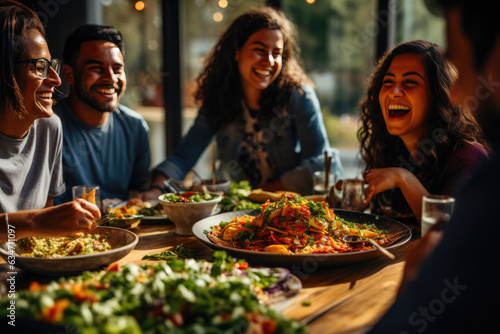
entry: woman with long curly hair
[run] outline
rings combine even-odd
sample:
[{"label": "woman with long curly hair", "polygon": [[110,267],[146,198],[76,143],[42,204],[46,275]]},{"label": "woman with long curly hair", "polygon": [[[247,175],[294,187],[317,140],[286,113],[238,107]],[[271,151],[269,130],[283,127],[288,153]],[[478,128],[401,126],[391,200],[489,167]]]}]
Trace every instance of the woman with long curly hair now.
[{"label": "woman with long curly hair", "polygon": [[[202,104],[193,126],[180,144],[168,159],[155,169],[152,190],[140,195],[145,199],[158,197],[158,188],[166,177],[182,181],[215,135],[217,144],[217,158],[223,162],[222,167],[233,180],[249,180],[252,186],[272,190],[282,189],[307,194],[312,193],[312,173],[324,167],[324,151],[329,151],[329,144],[318,100],[311,83],[298,61],[299,49],[297,42],[295,27],[282,12],[269,7],[263,7],[250,10],[237,17],[215,45],[205,63],[205,67],[197,79],[199,85],[194,97]],[[341,173],[339,157],[333,159],[336,172]]]},{"label": "woman with long curly hair", "polygon": [[451,87],[458,74],[445,57],[445,52],[443,48],[431,42],[418,40],[398,44],[382,57],[375,68],[368,87],[366,100],[362,103],[361,110],[362,127],[358,130],[358,137],[361,143],[361,151],[366,167],[365,179],[369,185],[367,200],[371,200],[373,196],[392,189],[388,196],[378,196],[375,206],[381,206],[385,200],[389,199],[393,210],[402,210],[409,205],[416,217],[420,221],[422,196],[429,194],[455,194],[458,187],[468,177],[479,160],[487,157],[487,145],[474,118],[467,110],[452,103],[450,97]]}]

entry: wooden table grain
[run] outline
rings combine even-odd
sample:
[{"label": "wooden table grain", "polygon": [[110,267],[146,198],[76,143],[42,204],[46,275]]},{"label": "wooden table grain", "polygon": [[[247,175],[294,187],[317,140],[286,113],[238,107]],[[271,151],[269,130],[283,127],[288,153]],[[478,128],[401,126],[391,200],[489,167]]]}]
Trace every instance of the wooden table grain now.
[{"label": "wooden table grain", "polygon": [[[309,333],[364,333],[377,322],[395,300],[403,272],[407,251],[415,241],[418,230],[415,226],[409,226],[415,233],[411,241],[391,251],[397,258],[392,261],[382,255],[374,259],[346,265],[333,266],[326,268],[311,268],[314,270],[291,272],[301,279],[303,288],[290,305],[282,312],[285,316],[306,323],[306,327]],[[210,260],[213,253],[212,249],[191,236],[179,236],[174,233],[175,226],[166,220],[152,223],[142,222],[137,228],[130,230],[139,236],[139,241],[134,250],[118,262],[119,264],[134,263],[138,264],[152,262],[141,260],[144,255],[155,253],[174,248],[180,244],[184,244],[188,248],[196,250],[200,258]],[[19,288],[25,287],[32,279],[44,282],[54,279],[37,275],[18,269],[17,279]],[[7,266],[3,259],[0,264],[0,272]]]}]

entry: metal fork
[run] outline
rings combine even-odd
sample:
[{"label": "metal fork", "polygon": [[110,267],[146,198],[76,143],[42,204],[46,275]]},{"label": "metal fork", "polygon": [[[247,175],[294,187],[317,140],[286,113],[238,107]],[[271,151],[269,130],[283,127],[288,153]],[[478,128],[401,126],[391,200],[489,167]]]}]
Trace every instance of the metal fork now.
[{"label": "metal fork", "polygon": [[94,228],[98,228],[97,227],[106,223],[115,218],[117,215],[112,213],[108,213],[100,218],[98,220],[94,221]]},{"label": "metal fork", "polygon": [[405,230],[406,231],[402,231],[391,234],[389,234],[381,238],[385,241],[383,245],[385,247],[389,246],[393,244],[402,239],[411,235],[411,231]]}]

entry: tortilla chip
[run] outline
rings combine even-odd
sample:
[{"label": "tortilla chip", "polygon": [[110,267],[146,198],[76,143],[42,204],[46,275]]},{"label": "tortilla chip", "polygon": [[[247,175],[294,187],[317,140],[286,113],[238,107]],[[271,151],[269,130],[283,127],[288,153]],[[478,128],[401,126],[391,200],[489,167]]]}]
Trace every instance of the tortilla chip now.
[{"label": "tortilla chip", "polygon": [[279,191],[271,192],[262,190],[264,189],[259,188],[257,189],[253,189],[250,195],[247,196],[247,200],[248,199],[254,202],[263,203],[269,200],[272,202],[276,202],[280,200],[283,193],[290,193],[297,196],[300,196],[300,194],[294,192],[286,191]]},{"label": "tortilla chip", "polygon": [[85,194],[84,199],[91,203],[96,204],[95,199],[95,189],[94,189],[89,192]]}]

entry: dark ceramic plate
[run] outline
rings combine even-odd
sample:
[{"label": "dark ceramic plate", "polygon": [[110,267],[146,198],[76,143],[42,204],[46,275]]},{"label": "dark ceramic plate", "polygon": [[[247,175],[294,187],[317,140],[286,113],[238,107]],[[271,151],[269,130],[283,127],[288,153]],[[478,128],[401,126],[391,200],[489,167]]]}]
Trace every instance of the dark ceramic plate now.
[{"label": "dark ceramic plate", "polygon": [[[260,265],[289,266],[299,265],[305,267],[320,267],[352,263],[356,262],[385,256],[377,250],[372,250],[357,252],[330,254],[297,254],[295,255],[260,252],[237,249],[215,244],[206,237],[205,231],[210,231],[212,226],[218,225],[221,222],[226,222],[232,220],[233,218],[247,214],[256,216],[261,210],[241,210],[243,211],[229,212],[208,217],[197,222],[192,229],[194,236],[199,240],[215,250],[224,250],[233,256],[239,259],[245,259],[253,265]],[[406,243],[411,239],[412,233],[405,225],[392,219],[379,216],[346,210],[334,209],[336,215],[348,221],[366,224],[375,224],[378,229],[387,230],[389,234],[406,231],[408,236],[385,248],[389,250],[399,247]]]},{"label": "dark ceramic plate", "polygon": [[386,210],[378,210],[373,212],[373,214],[383,216],[385,217],[394,219],[403,218],[415,217],[413,213],[410,211],[406,211]]}]

